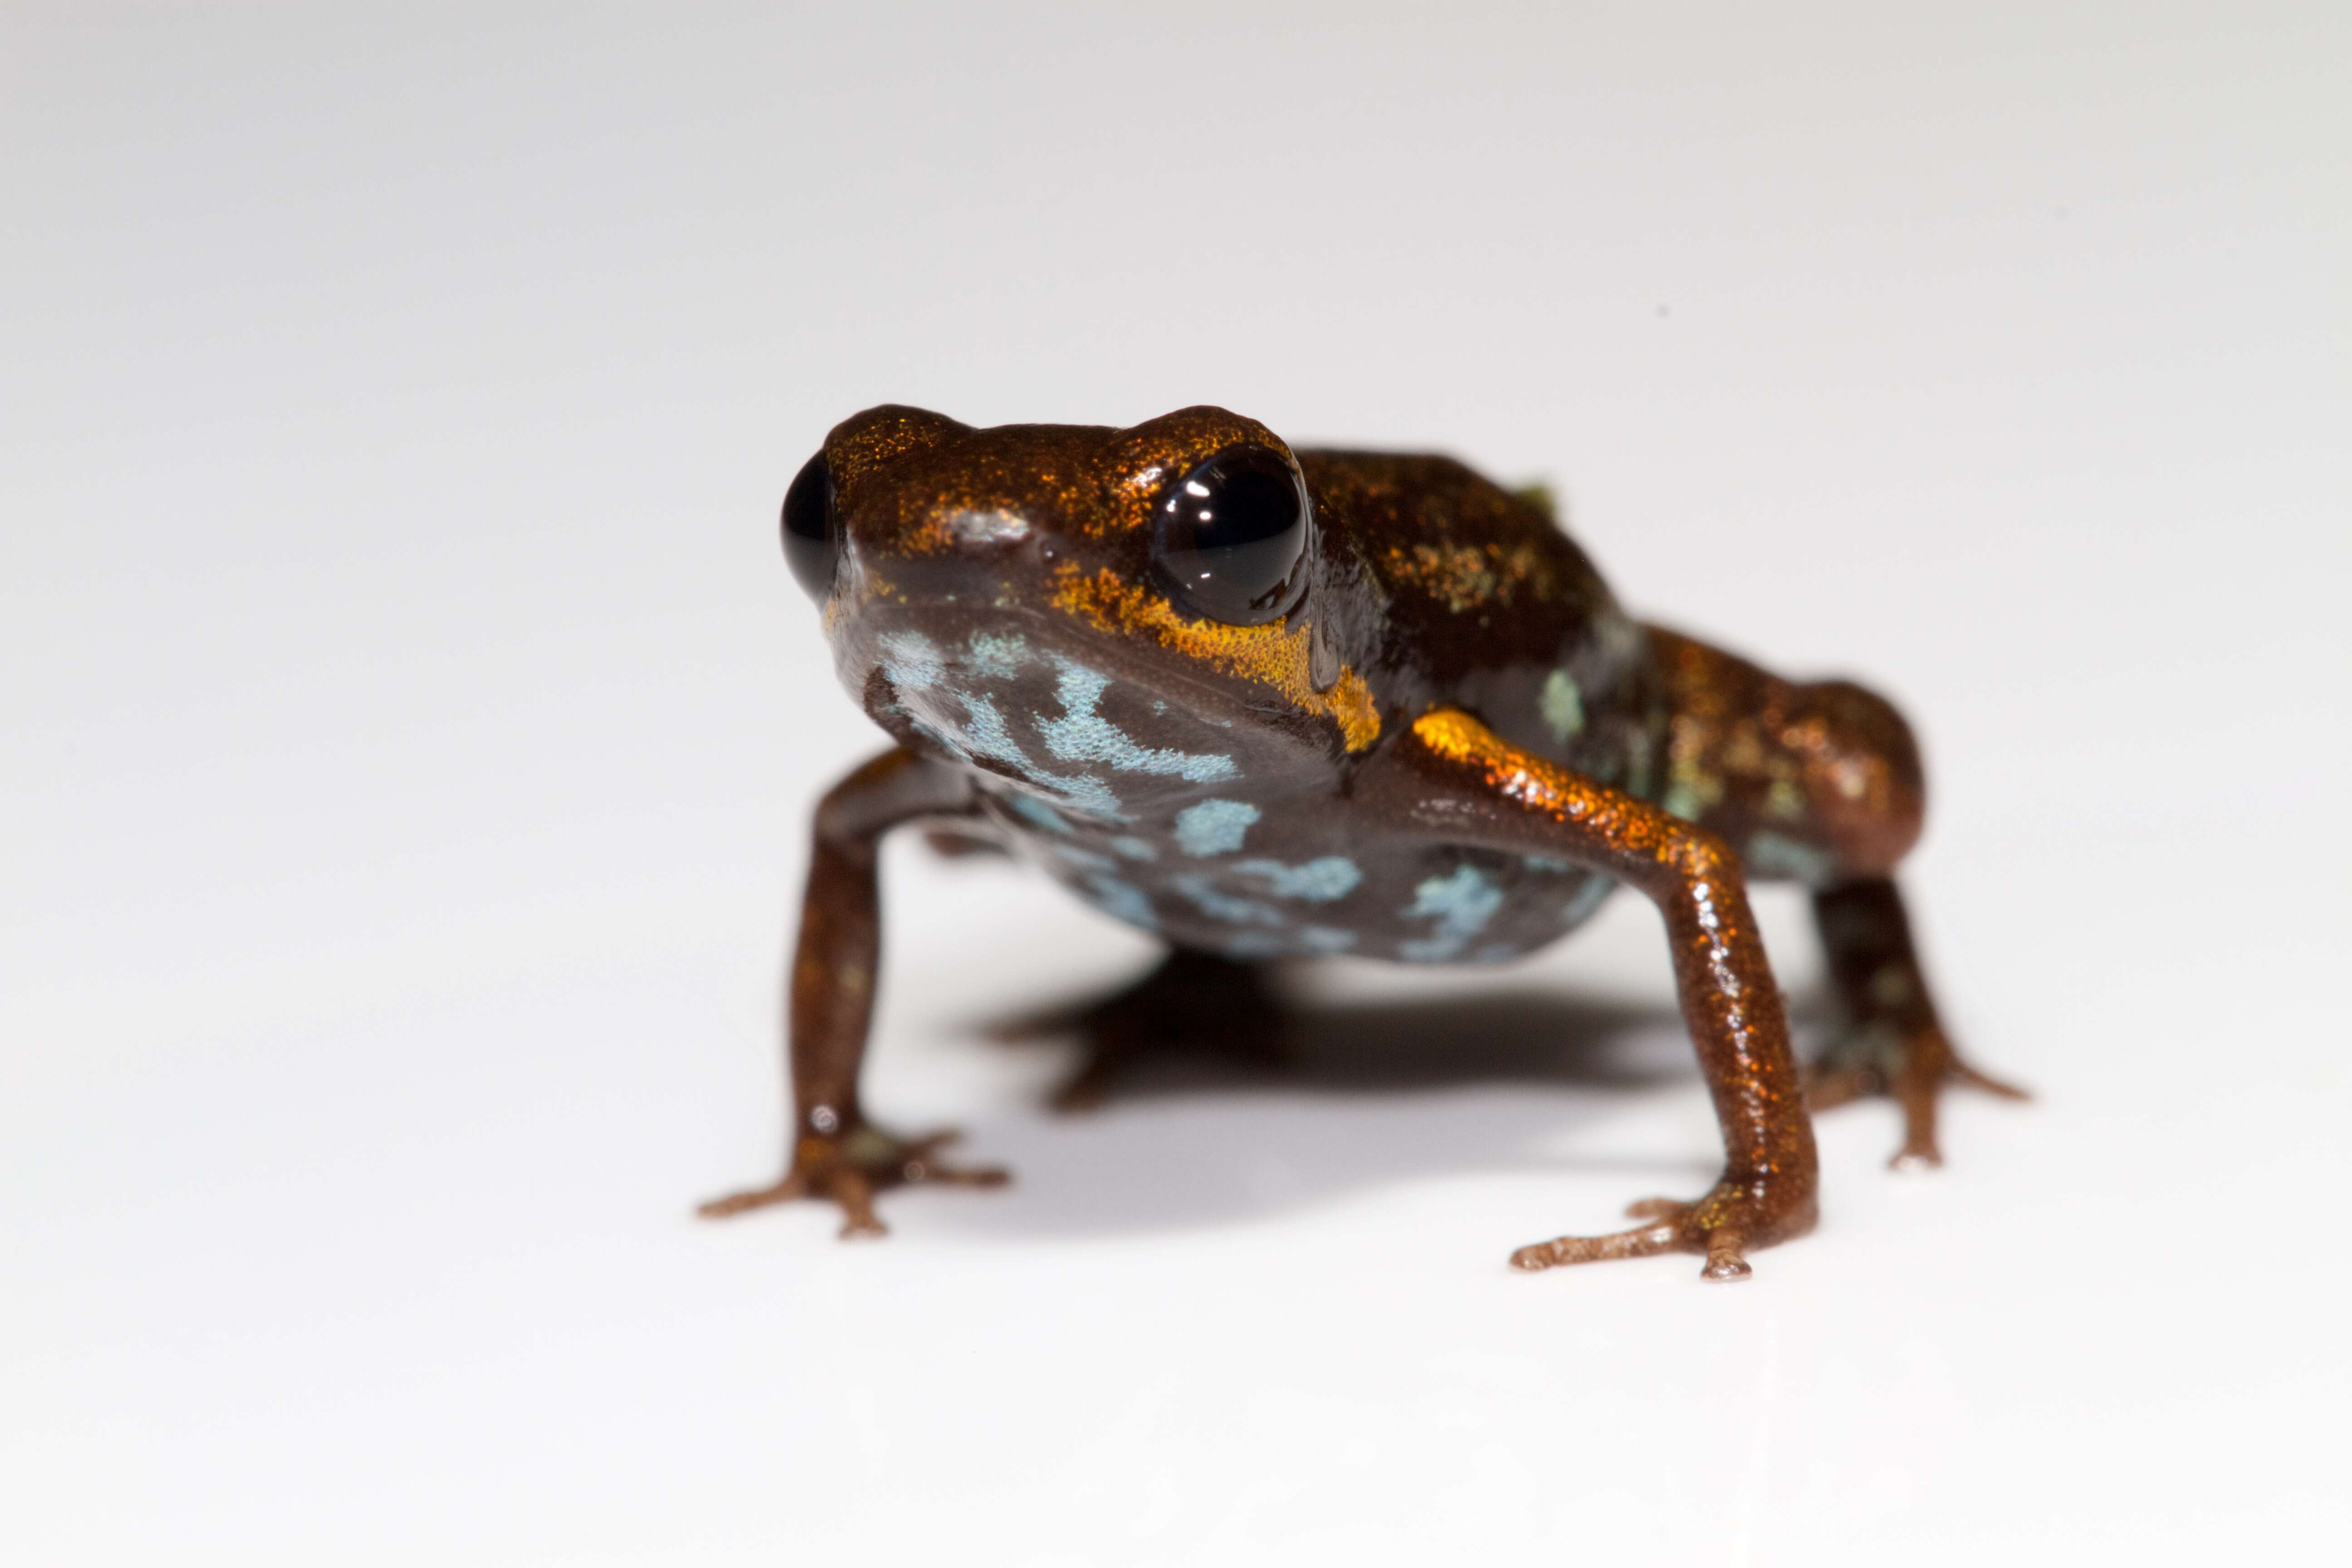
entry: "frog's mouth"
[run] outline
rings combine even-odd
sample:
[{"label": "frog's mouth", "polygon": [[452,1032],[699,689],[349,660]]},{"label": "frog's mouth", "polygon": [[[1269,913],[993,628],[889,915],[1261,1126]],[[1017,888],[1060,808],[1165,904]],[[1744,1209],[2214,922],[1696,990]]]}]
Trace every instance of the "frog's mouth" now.
[{"label": "frog's mouth", "polygon": [[1143,589],[1106,569],[1089,574],[1072,564],[1055,572],[1052,602],[1056,610],[1123,644],[1156,643],[1168,665],[1264,688],[1293,710],[1336,722],[1348,752],[1362,752],[1378,738],[1382,724],[1367,684],[1343,663],[1305,605],[1278,621],[1260,626],[1234,626],[1182,616],[1161,595]]}]

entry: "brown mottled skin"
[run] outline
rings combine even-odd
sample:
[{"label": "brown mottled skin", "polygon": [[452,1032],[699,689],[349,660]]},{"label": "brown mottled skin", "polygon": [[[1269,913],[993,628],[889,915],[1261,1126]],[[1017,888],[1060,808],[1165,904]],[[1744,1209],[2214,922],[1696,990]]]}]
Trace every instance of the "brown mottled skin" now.
[{"label": "brown mottled skin", "polygon": [[[1919,835],[1924,795],[1917,752],[1899,714],[1852,683],[1792,684],[1690,638],[1632,621],[1546,510],[1444,458],[1291,449],[1262,425],[1215,407],[1192,407],[1133,427],[964,426],[932,413],[886,405],[837,426],[822,450],[835,553],[819,587],[838,676],[896,744],[839,783],[821,803],[791,989],[790,1067],[798,1125],[782,1180],[704,1206],[714,1216],[804,1195],[838,1203],[852,1234],[877,1234],[873,1192],[908,1181],[999,1182],[1001,1173],[960,1171],[866,1121],[856,1093],[878,965],[876,846],[888,829],[919,823],[950,845],[987,839],[1037,865],[1093,904],[1169,942],[1170,962],[1089,1018],[1100,1051],[1066,1098],[1088,1101],[1138,1047],[1191,1028],[1262,1043],[1271,999],[1258,977],[1267,961],[1336,952],[1410,962],[1502,963],[1557,939],[1622,884],[1657,906],[1672,948],[1682,1008],[1715,1102],[1727,1156],[1722,1179],[1697,1201],[1645,1200],[1633,1230],[1521,1247],[1522,1268],[1682,1249],[1705,1256],[1706,1278],[1745,1277],[1747,1251],[1803,1234],[1815,1223],[1817,1163],[1806,1104],[1890,1092],[1907,1114],[1902,1162],[1934,1163],[1937,1094],[1950,1080],[2011,1092],[1958,1061],[1929,1000],[1891,873]],[[1302,474],[1312,508],[1297,603],[1266,626],[1224,625],[1172,598],[1152,574],[1154,509],[1197,464],[1244,447],[1273,452]],[[1851,1032],[1803,1076],[1745,889],[1751,875],[1808,881]]]}]

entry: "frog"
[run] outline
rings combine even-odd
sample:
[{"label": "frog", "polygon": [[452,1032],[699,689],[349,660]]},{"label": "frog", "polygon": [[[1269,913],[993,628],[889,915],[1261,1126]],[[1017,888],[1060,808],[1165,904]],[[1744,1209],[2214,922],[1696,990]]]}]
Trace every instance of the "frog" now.
[{"label": "frog", "polygon": [[[951,1131],[905,1137],[869,1120],[858,1091],[880,972],[879,845],[901,827],[1022,859],[1104,915],[1155,937],[1166,956],[1129,990],[1093,1012],[1095,1049],[1062,1099],[1088,1103],[1151,1048],[1184,1034],[1263,1041],[1274,966],[1337,956],[1422,965],[1507,965],[1573,933],[1621,889],[1649,900],[1665,929],[1678,1004],[1721,1131],[1723,1173],[1704,1194],[1637,1201],[1627,1229],[1538,1240],[1509,1255],[1521,1270],[1673,1253],[1698,1256],[1706,1280],[1749,1278],[1749,1253],[1808,1234],[1819,1217],[1820,1162],[1811,1112],[1872,1095],[1894,1099],[1904,1118],[1898,1166],[1939,1163],[1938,1104],[1954,1085],[2022,1095],[1960,1058],[1933,1002],[1895,872],[1923,830],[1925,778],[1915,734],[1891,701],[1848,679],[1797,681],[1622,608],[1541,491],[1506,488],[1448,456],[1298,447],[1253,418],[1204,404],[1122,427],[1045,424],[973,426],[919,407],[884,404],[835,425],[787,487],[779,528],[790,572],[816,605],[838,680],[890,742],[833,785],[816,805],[786,1010],[792,1129],[781,1179],[701,1205],[715,1219],[805,1198],[835,1205],[845,1237],[881,1236],[877,1194],[908,1184],[1003,1185],[1006,1173],[943,1159]],[[1765,879],[1804,886],[1847,1027],[1801,1065],[1748,890]]]}]

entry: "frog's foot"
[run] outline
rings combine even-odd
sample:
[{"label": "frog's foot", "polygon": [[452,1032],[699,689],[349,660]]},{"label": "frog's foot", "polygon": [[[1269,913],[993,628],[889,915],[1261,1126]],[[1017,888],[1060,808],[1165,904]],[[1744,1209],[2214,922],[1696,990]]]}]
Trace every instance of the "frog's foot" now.
[{"label": "frog's foot", "polygon": [[1105,999],[1007,1021],[990,1031],[996,1039],[1015,1041],[1076,1035],[1087,1052],[1080,1068],[1051,1098],[1055,1109],[1067,1113],[1097,1109],[1108,1099],[1113,1083],[1143,1059],[1186,1052],[1213,1052],[1262,1069],[1281,1065],[1286,1032],[1285,1011],[1262,965],[1239,963],[1212,954],[1176,949],[1141,980]]},{"label": "frog's foot", "polygon": [[1010,1178],[1003,1169],[954,1167],[939,1163],[934,1152],[959,1136],[949,1131],[913,1140],[901,1140],[870,1127],[856,1127],[838,1137],[804,1136],[799,1142],[790,1171],[772,1185],[734,1194],[699,1205],[697,1214],[706,1219],[726,1218],[779,1203],[803,1198],[832,1201],[845,1213],[842,1238],[877,1237],[887,1232],[872,1209],[875,1194],[891,1187],[921,1184],[982,1187],[1004,1185]]},{"label": "frog's foot", "polygon": [[1938,1099],[1945,1087],[1958,1083],[2012,1101],[2031,1099],[2027,1089],[1993,1078],[1961,1059],[1940,1026],[1930,1026],[1905,1037],[1885,1025],[1866,1025],[1849,1033],[1811,1067],[1805,1080],[1809,1109],[1820,1111],[1865,1097],[1882,1095],[1896,1100],[1905,1118],[1905,1141],[1889,1165],[1897,1170],[1932,1169],[1943,1163],[1937,1140]]},{"label": "frog's foot", "polygon": [[1811,1176],[1801,1183],[1757,1180],[1738,1183],[1727,1178],[1696,1204],[1665,1198],[1646,1198],[1628,1206],[1628,1215],[1648,1222],[1631,1229],[1597,1237],[1564,1237],[1518,1248],[1509,1260],[1516,1268],[1533,1272],[1561,1266],[1675,1252],[1697,1253],[1706,1258],[1701,1278],[1723,1281],[1744,1279],[1753,1273],[1746,1251],[1797,1237],[1812,1229],[1817,1211]]}]

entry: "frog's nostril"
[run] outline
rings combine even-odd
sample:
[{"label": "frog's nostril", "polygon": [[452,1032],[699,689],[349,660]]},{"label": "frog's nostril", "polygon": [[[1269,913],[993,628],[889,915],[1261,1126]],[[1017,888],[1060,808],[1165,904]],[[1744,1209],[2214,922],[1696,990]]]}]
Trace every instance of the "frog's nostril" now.
[{"label": "frog's nostril", "polygon": [[964,509],[949,514],[943,523],[949,535],[959,542],[982,547],[1012,545],[1025,540],[1033,531],[1028,521],[1015,513],[1000,508]]}]

